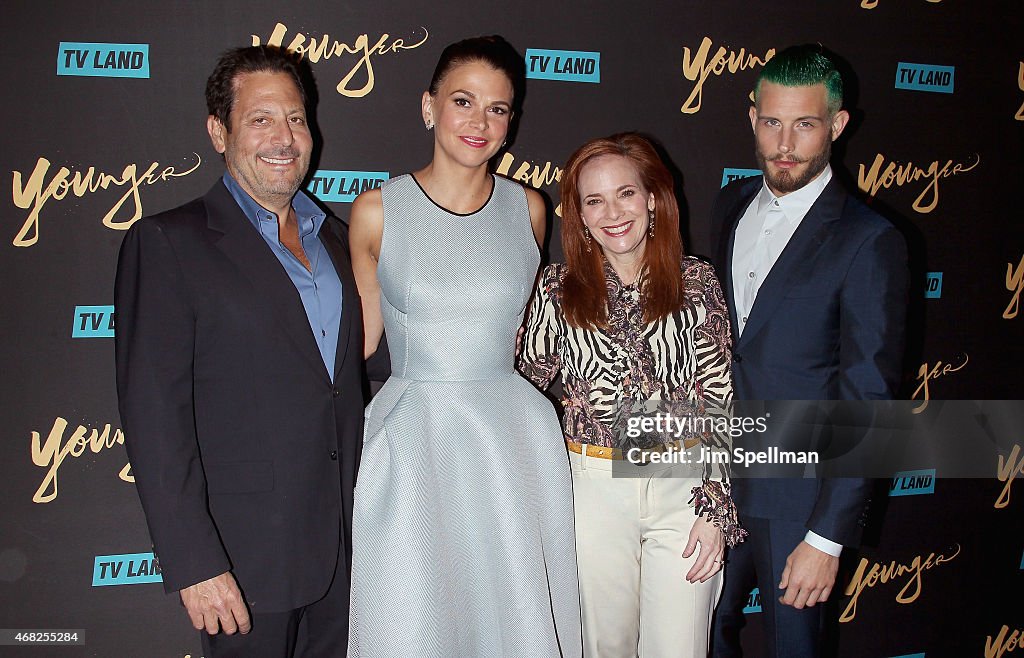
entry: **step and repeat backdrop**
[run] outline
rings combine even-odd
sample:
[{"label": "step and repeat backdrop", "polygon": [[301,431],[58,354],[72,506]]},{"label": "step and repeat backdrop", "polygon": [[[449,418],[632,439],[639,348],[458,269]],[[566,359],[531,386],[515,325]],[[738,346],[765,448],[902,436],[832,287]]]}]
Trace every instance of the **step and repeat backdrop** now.
[{"label": "step and repeat backdrop", "polygon": [[[677,176],[688,252],[707,254],[709,213],[717,190],[730,179],[757,174],[747,110],[754,76],[774,52],[794,43],[820,42],[843,58],[853,122],[834,151],[837,174],[905,232],[915,277],[904,394],[923,408],[942,399],[1021,399],[1024,267],[1021,190],[1024,179],[1024,7],[1018,2],[959,2],[955,0],[809,0],[627,3],[616,0],[551,3],[295,2],[17,2],[4,11],[8,44],[3,79],[0,222],[3,305],[0,578],[0,627],[7,629],[76,629],[84,642],[72,647],[0,647],[0,655],[200,656],[199,642],[175,596],[164,595],[124,447],[114,387],[112,284],[122,232],[140,218],[202,195],[224,170],[205,133],[204,83],[218,55],[228,47],[265,42],[303,52],[318,79],[318,149],[307,189],[343,220],[356,194],[427,163],[432,144],[419,116],[419,100],[443,46],[466,36],[501,33],[524,55],[529,81],[516,133],[494,164],[498,172],[536,188],[549,199],[553,233],[546,258],[560,258],[558,188],[564,160],[585,139],[635,129],[654,137]],[[1016,449],[991,465],[991,477],[957,481],[934,469],[904,474],[879,486],[884,510],[861,550],[851,557],[835,604],[841,657],[998,657],[1024,646],[1024,481],[1023,427]],[[760,593],[753,591],[747,607],[749,656],[759,656]]]}]

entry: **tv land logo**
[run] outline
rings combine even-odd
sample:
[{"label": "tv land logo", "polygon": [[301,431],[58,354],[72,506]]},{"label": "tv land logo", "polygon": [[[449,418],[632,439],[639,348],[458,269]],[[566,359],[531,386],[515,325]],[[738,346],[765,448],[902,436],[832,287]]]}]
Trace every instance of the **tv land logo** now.
[{"label": "tv land logo", "polygon": [[926,275],[926,279],[924,297],[930,299],[936,299],[941,298],[943,274],[942,272],[928,272]]},{"label": "tv land logo", "polygon": [[552,80],[569,82],[600,83],[600,52],[536,49],[528,48],[525,55],[526,77],[531,79]]},{"label": "tv land logo", "polygon": [[746,605],[742,610],[743,614],[753,614],[762,612],[761,598],[759,588],[755,588],[749,593]]},{"label": "tv land logo", "polygon": [[308,191],[322,201],[327,202],[334,202],[351,203],[361,193],[368,190],[379,188],[391,175],[387,172],[349,171],[332,170],[317,170],[311,179],[307,187]]},{"label": "tv land logo", "polygon": [[60,42],[58,50],[56,73],[59,76],[150,78],[149,44],[129,44],[74,42]]},{"label": "tv land logo", "polygon": [[731,74],[764,65],[777,53],[774,48],[767,49],[761,57],[741,47],[737,51],[722,45],[711,56],[712,39],[705,35],[696,51],[692,53],[689,47],[683,47],[682,73],[685,79],[696,83],[680,109],[681,113],[688,114],[698,113],[702,106],[702,96],[705,83],[711,75],[720,76],[727,72]]},{"label": "tv land logo", "polygon": [[724,187],[728,184],[736,180],[762,175],[762,171],[758,169],[728,168],[724,168],[722,178],[721,187]]},{"label": "tv land logo", "polygon": [[75,306],[72,334],[72,338],[114,338],[115,322],[114,308],[111,304],[104,306]]},{"label": "tv land logo", "polygon": [[934,494],[935,490],[936,469],[924,469],[923,470],[907,471],[896,473],[891,483],[889,495],[892,497],[918,495]]},{"label": "tv land logo", "polygon": [[954,79],[955,67],[949,66],[898,62],[896,71],[895,88],[899,89],[951,94],[954,92]]},{"label": "tv land logo", "polygon": [[153,552],[143,553],[95,556],[92,584],[93,587],[106,586],[145,584],[163,582],[159,563]]},{"label": "tv land logo", "polygon": [[[334,39],[325,33],[319,38],[298,32],[285,48],[289,51],[297,53],[313,63],[333,58],[350,60],[350,56],[358,57],[335,87],[337,93],[350,98],[361,98],[370,93],[375,85],[374,57],[398,53],[420,47],[429,39],[429,32],[424,26],[412,31],[412,39],[419,39],[414,43],[407,43],[404,38],[392,36],[385,32],[371,42],[368,33],[359,34],[351,44]],[[268,45],[282,47],[289,27],[277,22],[271,34],[264,42]],[[264,41],[257,35],[251,35],[251,45],[258,46]],[[417,36],[419,31],[423,32],[422,37]]]},{"label": "tv land logo", "polygon": [[893,658],[926,658],[926,654],[923,652],[919,652],[921,653],[905,654],[901,655],[892,657]]}]

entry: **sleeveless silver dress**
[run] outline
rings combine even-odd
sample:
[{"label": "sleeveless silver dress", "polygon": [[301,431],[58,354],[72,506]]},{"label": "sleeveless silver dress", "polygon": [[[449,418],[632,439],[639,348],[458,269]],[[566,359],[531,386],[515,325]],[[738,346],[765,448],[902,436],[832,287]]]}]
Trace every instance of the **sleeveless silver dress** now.
[{"label": "sleeveless silver dress", "polygon": [[496,176],[491,197],[479,212],[459,216],[434,204],[410,174],[387,181],[382,188],[384,228],[377,272],[393,374],[366,409],[365,436],[354,502],[350,657],[427,658],[581,656],[581,633],[570,474],[560,426],[551,403],[514,370],[514,342],[540,264],[524,190],[517,184]]}]

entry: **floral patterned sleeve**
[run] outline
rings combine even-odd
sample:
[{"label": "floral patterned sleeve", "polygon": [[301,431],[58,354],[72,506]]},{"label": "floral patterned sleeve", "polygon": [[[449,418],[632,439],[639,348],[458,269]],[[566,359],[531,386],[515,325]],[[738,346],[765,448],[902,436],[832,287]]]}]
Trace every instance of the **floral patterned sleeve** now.
[{"label": "floral patterned sleeve", "polygon": [[[722,290],[712,267],[697,259],[687,259],[684,263],[684,278],[690,302],[703,306],[706,312],[704,322],[695,329],[695,347],[697,362],[691,400],[704,415],[718,417],[723,421],[718,427],[727,428],[731,416],[733,392],[731,369],[731,336],[729,315]],[[736,507],[731,497],[728,463],[705,464],[703,475],[703,486],[692,489],[693,499],[697,514],[705,517],[722,530],[727,545],[732,547],[743,541],[748,533],[739,525]],[[706,433],[701,439],[713,450],[729,450],[731,441],[727,430]]]},{"label": "floral patterned sleeve", "polygon": [[524,333],[520,342],[516,365],[521,374],[542,390],[547,388],[561,369],[561,358],[558,350],[557,311],[553,294],[560,283],[559,265],[555,264],[545,267],[533,296]]}]

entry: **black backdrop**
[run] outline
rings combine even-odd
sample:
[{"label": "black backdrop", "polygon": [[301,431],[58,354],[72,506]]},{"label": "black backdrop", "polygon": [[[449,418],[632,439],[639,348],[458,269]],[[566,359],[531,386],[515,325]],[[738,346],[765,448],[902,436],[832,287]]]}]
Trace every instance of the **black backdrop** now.
[{"label": "black backdrop", "polygon": [[[131,480],[116,408],[109,317],[117,246],[131,221],[202,195],[223,169],[204,132],[203,84],[218,54],[227,47],[274,40],[306,50],[319,84],[318,124],[324,143],[314,170],[400,174],[426,163],[431,144],[419,118],[419,98],[443,45],[466,36],[500,32],[522,52],[539,49],[589,52],[600,82],[530,79],[521,122],[498,169],[538,187],[557,206],[559,166],[587,138],[633,128],[655,136],[678,177],[689,251],[706,253],[708,213],[727,170],[755,167],[746,110],[755,73],[776,48],[818,40],[843,57],[851,72],[848,95],[854,118],[834,157],[838,174],[873,196],[872,205],[905,230],[917,279],[904,393],[917,399],[1021,399],[1021,318],[1018,302],[1024,271],[1020,204],[1012,199],[1024,181],[1024,56],[1020,2],[965,3],[952,0],[875,0],[631,3],[605,1],[552,3],[274,2],[162,3],[103,0],[96,2],[19,2],[6,6],[2,176],[11,193],[0,205],[3,288],[3,522],[0,538],[0,627],[85,629],[85,647],[0,649],[2,655],[196,656],[199,643],[178,603],[148,577],[150,542]],[[841,656],[997,656],[1024,622],[1023,492],[993,463],[991,479],[925,479],[887,499],[887,514],[850,566],[860,595],[840,597]],[[347,218],[348,203],[321,196],[338,217]],[[924,89],[898,89],[908,67]],[[759,615],[752,611],[748,646],[759,638]],[[143,53],[118,62],[103,53],[110,50]],[[928,280],[925,273],[941,273],[941,290]],[[938,76],[914,65],[948,67]],[[560,256],[556,232],[550,257]]]}]

